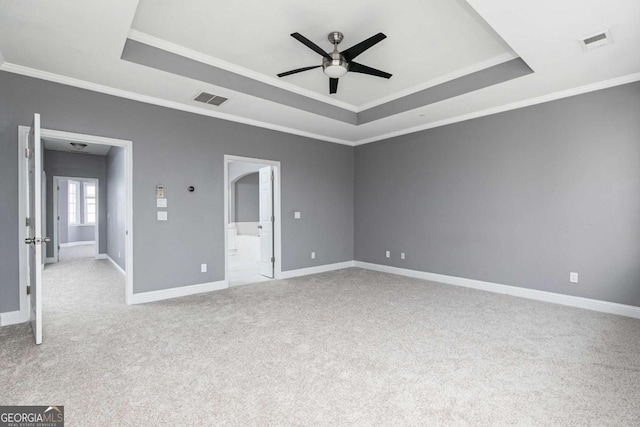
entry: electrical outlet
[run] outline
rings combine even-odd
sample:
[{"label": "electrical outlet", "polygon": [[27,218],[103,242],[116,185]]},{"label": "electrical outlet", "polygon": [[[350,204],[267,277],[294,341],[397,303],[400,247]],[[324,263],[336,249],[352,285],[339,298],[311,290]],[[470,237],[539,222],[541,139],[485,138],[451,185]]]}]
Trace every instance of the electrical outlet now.
[{"label": "electrical outlet", "polygon": [[405,253],[403,252],[401,252],[400,257],[403,261],[405,258]]},{"label": "electrical outlet", "polygon": [[311,259],[315,259],[316,258],[316,254],[315,252],[311,252]]},{"label": "electrical outlet", "polygon": [[390,258],[391,256],[391,252],[387,250],[385,253],[386,258]]},{"label": "electrical outlet", "polygon": [[576,272],[570,272],[570,277],[569,279],[570,283],[578,283],[578,273]]},{"label": "electrical outlet", "polygon": [[205,263],[203,264],[201,264],[201,272],[203,273],[207,272],[207,264]]}]

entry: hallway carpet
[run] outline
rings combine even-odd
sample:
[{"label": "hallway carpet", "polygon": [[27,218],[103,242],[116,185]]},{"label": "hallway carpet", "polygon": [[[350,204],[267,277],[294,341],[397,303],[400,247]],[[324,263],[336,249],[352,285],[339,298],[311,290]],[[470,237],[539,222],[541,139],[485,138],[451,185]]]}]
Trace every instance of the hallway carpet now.
[{"label": "hallway carpet", "polygon": [[44,297],[44,344],[35,347],[28,324],[0,328],[0,404],[64,405],[68,426],[167,425],[527,425],[579,425],[640,426],[640,320],[621,317],[353,268],[311,276],[238,287],[211,293],[135,306],[124,306],[124,278],[106,260],[82,259],[47,267]]}]

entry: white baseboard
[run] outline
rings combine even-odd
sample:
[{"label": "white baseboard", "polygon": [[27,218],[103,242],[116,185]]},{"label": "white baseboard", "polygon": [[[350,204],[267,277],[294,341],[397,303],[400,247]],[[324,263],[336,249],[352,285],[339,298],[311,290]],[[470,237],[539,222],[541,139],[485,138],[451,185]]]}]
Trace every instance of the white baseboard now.
[{"label": "white baseboard", "polygon": [[12,312],[0,313],[0,326],[5,326],[27,322],[29,318],[25,318],[20,311],[14,311]]},{"label": "white baseboard", "polygon": [[347,261],[338,263],[322,265],[318,266],[287,271],[281,272],[279,279],[285,279],[302,276],[321,273],[331,271],[352,267],[354,267],[354,261]]},{"label": "white baseboard", "polygon": [[162,290],[139,293],[133,293],[131,304],[139,304],[186,296],[214,291],[228,288],[228,282],[223,280],[223,281],[212,282],[192,285],[171,288]]},{"label": "white baseboard", "polygon": [[95,256],[95,259],[108,259],[108,255],[105,253],[100,253]]},{"label": "white baseboard", "polygon": [[60,247],[67,247],[78,246],[89,245],[93,245],[97,242],[93,241],[75,241],[77,242],[62,243],[61,242]]},{"label": "white baseboard", "polygon": [[415,278],[442,283],[520,297],[591,310],[601,312],[640,319],[640,307],[561,294],[482,281],[413,270],[358,261],[354,261],[356,267]]},{"label": "white baseboard", "polygon": [[54,257],[47,257],[45,260],[45,264],[49,264],[54,263],[56,262]]},{"label": "white baseboard", "polygon": [[105,258],[111,262],[118,270],[120,272],[124,275],[126,275],[126,273],[124,269],[117,264],[115,260],[113,260],[108,254],[104,254],[106,255]]}]

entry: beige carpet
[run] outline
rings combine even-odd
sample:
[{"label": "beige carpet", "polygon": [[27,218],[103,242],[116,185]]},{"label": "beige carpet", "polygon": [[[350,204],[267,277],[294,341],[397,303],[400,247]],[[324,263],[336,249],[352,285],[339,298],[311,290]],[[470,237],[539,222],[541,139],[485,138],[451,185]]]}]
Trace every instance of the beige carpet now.
[{"label": "beige carpet", "polygon": [[[123,277],[106,261],[83,259],[47,267],[44,312],[44,345],[34,346],[28,324],[0,328],[0,404],[64,404],[68,426],[141,425],[549,425],[640,426],[640,321],[632,319],[351,268],[331,273],[239,287],[213,293],[136,306],[125,307]],[[75,278],[62,279],[71,272]]]}]

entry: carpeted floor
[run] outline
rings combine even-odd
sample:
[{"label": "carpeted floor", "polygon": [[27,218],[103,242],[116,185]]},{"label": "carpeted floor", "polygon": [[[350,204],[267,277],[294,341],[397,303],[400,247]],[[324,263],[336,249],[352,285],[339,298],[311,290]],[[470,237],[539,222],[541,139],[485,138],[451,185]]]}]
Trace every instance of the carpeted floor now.
[{"label": "carpeted floor", "polygon": [[[216,292],[130,307],[124,305],[124,279],[106,260],[82,259],[47,267],[44,294],[44,344],[34,346],[28,324],[0,328],[0,404],[64,404],[68,426],[141,425],[549,425],[640,426],[640,321],[632,319],[353,268],[324,274],[238,287]],[[72,271],[74,278],[59,280]]]},{"label": "carpeted floor", "polygon": [[91,244],[86,244],[74,246],[62,247],[59,248],[59,262],[63,262],[70,261],[80,258],[91,258],[95,257],[95,243],[89,243]]}]

